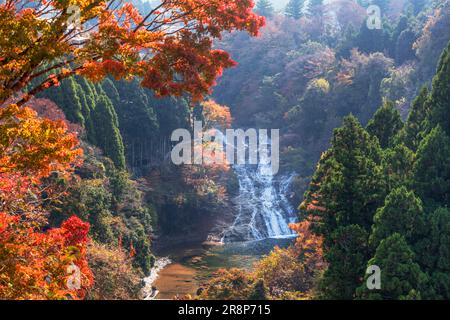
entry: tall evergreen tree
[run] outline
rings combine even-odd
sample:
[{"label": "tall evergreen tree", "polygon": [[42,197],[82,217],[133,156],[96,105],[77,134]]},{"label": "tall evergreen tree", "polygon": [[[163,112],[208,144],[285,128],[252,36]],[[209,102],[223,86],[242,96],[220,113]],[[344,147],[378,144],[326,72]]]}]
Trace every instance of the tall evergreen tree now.
[{"label": "tall evergreen tree", "polygon": [[124,147],[118,126],[118,120],[113,106],[111,102],[105,94],[101,94],[98,99],[94,112],[94,125],[95,123],[97,145],[105,152],[105,155],[112,159],[115,165],[120,169],[125,169],[125,162]]},{"label": "tall evergreen tree", "polygon": [[429,91],[427,87],[423,86],[419,94],[412,103],[410,111],[406,123],[404,127],[399,135],[399,140],[405,144],[409,148],[414,151],[416,151],[420,143],[423,139],[423,135],[426,131],[427,127],[427,121],[429,114],[429,104],[428,100],[429,96]]},{"label": "tall evergreen tree", "polygon": [[329,265],[320,281],[319,287],[324,299],[342,299],[349,300],[355,298],[355,291],[361,284],[361,279],[364,275],[368,254],[367,242],[368,234],[364,229],[357,225],[351,225],[338,228],[330,237],[335,244],[326,251],[325,258]]},{"label": "tall evergreen tree", "polygon": [[421,256],[421,262],[425,271],[427,271],[430,275],[429,296],[423,297],[427,299],[442,299],[446,300],[450,299],[450,211],[446,208],[439,208],[430,215],[428,220],[429,234],[426,240],[426,243],[417,254]]},{"label": "tall evergreen tree", "polygon": [[383,105],[375,114],[372,120],[370,120],[367,127],[367,131],[372,135],[378,138],[380,144],[383,149],[388,147],[393,143],[393,139],[402,128],[403,124],[399,111],[395,108],[394,103],[390,101],[386,101]]},{"label": "tall evergreen tree", "polygon": [[305,202],[302,206],[312,217],[314,232],[324,237],[324,255],[329,267],[325,273],[321,282],[322,292],[326,298],[339,299],[350,299],[354,297],[355,290],[360,284],[368,257],[368,238],[376,209],[382,205],[385,195],[385,184],[383,180],[380,163],[381,159],[381,149],[377,139],[369,135],[353,115],[345,119],[342,127],[335,130],[331,149],[322,157],[318,171],[314,177],[310,190],[305,197]]},{"label": "tall evergreen tree", "polygon": [[383,239],[387,238],[395,233],[398,233],[406,239],[409,245],[413,245],[417,236],[419,235],[423,235],[424,221],[424,214],[421,200],[415,196],[413,192],[409,191],[404,187],[400,187],[400,188],[393,190],[386,198],[384,206],[378,209],[374,218],[374,224],[372,227],[372,233],[370,237],[370,243],[373,248],[377,247]]},{"label": "tall evergreen tree", "polygon": [[79,86],[74,78],[68,78],[61,83],[60,87],[49,88],[48,90],[39,95],[50,99],[58,105],[63,111],[68,121],[79,124],[84,127],[85,123],[85,119],[83,115],[83,107],[80,100],[79,93]]},{"label": "tall evergreen tree", "polygon": [[118,91],[114,83],[111,79],[107,78],[103,81],[102,86],[103,90],[108,97],[111,101],[117,112],[117,108],[120,106],[121,102],[120,96]]},{"label": "tall evergreen tree", "polygon": [[413,151],[412,151],[403,144],[399,144],[394,147],[386,150],[383,154],[382,166],[385,179],[386,183],[386,191],[389,192],[396,188],[404,186],[409,188],[412,185],[413,169],[415,159],[415,155]]},{"label": "tall evergreen tree", "polygon": [[377,300],[382,299],[390,300],[409,299],[416,299],[420,298],[420,289],[422,285],[426,280],[426,276],[421,270],[419,265],[414,262],[414,253],[408,245],[405,239],[402,235],[395,233],[380,243],[373,258],[368,262],[368,266],[378,266],[381,270],[381,290],[368,290],[366,280],[358,290],[358,297],[364,299],[373,299]]},{"label": "tall evergreen tree", "polygon": [[390,40],[390,35],[387,29],[385,21],[381,29],[368,29],[367,23],[363,23],[360,28],[359,32],[355,39],[354,46],[358,48],[361,51],[368,54],[368,53],[383,52],[385,48],[389,46]]},{"label": "tall evergreen tree", "polygon": [[303,9],[305,2],[305,0],[290,0],[287,5],[285,9],[285,15],[292,18],[297,20],[301,18],[303,14]]},{"label": "tall evergreen tree", "polygon": [[323,24],[324,14],[324,0],[309,0],[306,8],[306,12],[308,16],[319,21]]},{"label": "tall evergreen tree", "polygon": [[274,8],[270,0],[258,0],[255,10],[259,15],[270,18],[271,17],[274,15]]},{"label": "tall evergreen tree", "polygon": [[384,199],[384,185],[380,166],[381,158],[381,151],[377,140],[370,136],[361,126],[353,115],[345,119],[342,127],[335,130],[331,151],[332,155],[328,161],[329,170],[320,183],[320,188],[319,192],[323,200],[322,206],[326,210],[321,215],[329,215],[330,222],[328,226],[324,225],[323,234],[331,234],[336,226],[342,226],[356,224],[363,226],[366,230],[370,229],[375,211],[382,203]]},{"label": "tall evergreen tree", "polygon": [[414,167],[414,185],[416,192],[421,198],[427,206],[435,207],[439,206],[450,207],[450,138],[447,136],[442,128],[438,126],[423,140],[417,152],[417,158]]},{"label": "tall evergreen tree", "polygon": [[444,51],[441,57],[439,64],[437,73],[433,81],[433,88],[431,94],[432,116],[432,124],[434,125],[439,124],[449,137],[450,135],[450,116],[449,118],[450,110],[450,41],[447,48]]}]

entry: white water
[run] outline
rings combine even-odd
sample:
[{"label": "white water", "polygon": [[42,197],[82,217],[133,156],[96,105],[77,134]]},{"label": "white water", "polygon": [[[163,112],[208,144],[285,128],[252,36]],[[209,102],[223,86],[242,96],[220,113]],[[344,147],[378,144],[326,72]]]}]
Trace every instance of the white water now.
[{"label": "white water", "polygon": [[294,209],[287,197],[288,190],[295,174],[287,176],[282,176],[276,179],[271,174],[264,174],[268,168],[263,165],[257,167],[248,165],[236,165],[234,169],[239,182],[239,196],[235,199],[237,214],[233,224],[224,233],[222,240],[224,242],[258,240],[269,238],[281,238],[294,236],[294,233],[288,227],[289,223],[296,222],[296,214]]},{"label": "white water", "polygon": [[155,299],[158,293],[158,291],[153,287],[153,283],[155,282],[158,277],[160,272],[167,266],[171,264],[172,262],[169,258],[165,257],[156,260],[154,267],[151,269],[150,274],[148,277],[144,278],[144,287],[142,290],[142,295],[144,298],[144,300],[151,300]]}]

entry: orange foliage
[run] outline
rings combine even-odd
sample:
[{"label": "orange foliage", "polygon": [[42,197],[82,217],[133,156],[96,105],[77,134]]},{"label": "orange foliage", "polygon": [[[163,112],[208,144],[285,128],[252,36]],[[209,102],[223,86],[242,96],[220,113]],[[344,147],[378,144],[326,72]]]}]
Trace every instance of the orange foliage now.
[{"label": "orange foliage", "polygon": [[76,135],[67,133],[67,127],[63,121],[54,121],[47,119],[42,119],[37,116],[36,112],[29,108],[10,105],[0,109],[0,200],[0,210],[14,214],[20,214],[29,218],[38,219],[42,211],[39,206],[41,195],[44,190],[48,199],[51,195],[54,186],[41,187],[40,183],[42,178],[47,177],[53,172],[57,172],[62,176],[68,176],[75,165],[79,164],[82,151],[75,147],[79,144]]},{"label": "orange foliage", "polygon": [[[93,279],[86,260],[86,250],[87,234],[89,230],[89,224],[82,222],[78,217],[72,217],[62,224],[61,228],[52,229],[45,233],[40,233],[26,223],[21,222],[19,217],[10,215],[6,213],[0,213],[0,296],[4,299],[80,299],[84,297],[86,288],[91,286]],[[71,289],[68,283],[72,274],[68,272],[68,268],[72,263],[80,269],[80,286]]]},{"label": "orange foliage", "polygon": [[296,254],[303,262],[307,267],[307,271],[312,274],[316,272],[324,269],[323,251],[322,247],[323,243],[323,238],[314,234],[311,230],[311,223],[309,220],[305,220],[299,223],[290,224],[290,228],[297,233],[297,238],[294,247]]},{"label": "orange foliage", "polygon": [[205,127],[209,129],[210,128],[216,128],[225,129],[230,127],[232,120],[230,111],[229,107],[221,105],[212,100],[209,100],[201,103],[202,109],[202,113],[205,119]]},{"label": "orange foliage", "polygon": [[[142,78],[142,85],[151,89],[159,96],[189,94],[197,101],[208,93],[223,69],[235,66],[228,53],[213,48],[213,39],[220,38],[222,33],[237,30],[246,31],[255,37],[266,21],[252,12],[254,0],[163,0],[150,11],[140,14],[132,4],[119,1],[77,0],[66,1],[50,0],[44,2],[36,0],[7,0],[0,3],[0,32],[2,39],[0,50],[0,104],[21,91],[26,91],[18,102],[20,106],[33,95],[52,86],[58,86],[61,80],[75,74],[83,75],[91,80],[99,81],[109,74],[118,79],[138,76]],[[74,14],[74,6],[79,8],[79,20]],[[32,80],[37,85],[27,89]]]},{"label": "orange foliage", "polygon": [[67,128],[64,122],[38,118],[36,111],[26,107],[21,108],[14,104],[0,109],[0,175],[18,173],[29,177],[32,181],[36,182],[42,177],[48,176],[52,171],[66,171],[68,164],[73,164],[77,158],[81,155],[81,149],[76,149],[78,142],[74,134],[66,134]]},{"label": "orange foliage", "polygon": [[[0,109],[0,297],[7,299],[62,299],[69,298],[76,299],[83,298],[85,290],[92,284],[92,276],[86,261],[86,247],[89,225],[74,217],[67,220],[60,228],[52,229],[46,232],[41,231],[45,224],[45,210],[41,204],[44,192],[47,199],[53,195],[54,189],[52,185],[42,186],[42,179],[57,171],[61,177],[68,176],[75,165],[79,163],[80,149],[77,149],[78,141],[75,134],[68,134],[66,124],[61,120],[40,119],[32,109],[15,105],[10,105]],[[68,285],[75,269],[79,271],[79,286],[72,287]]]}]

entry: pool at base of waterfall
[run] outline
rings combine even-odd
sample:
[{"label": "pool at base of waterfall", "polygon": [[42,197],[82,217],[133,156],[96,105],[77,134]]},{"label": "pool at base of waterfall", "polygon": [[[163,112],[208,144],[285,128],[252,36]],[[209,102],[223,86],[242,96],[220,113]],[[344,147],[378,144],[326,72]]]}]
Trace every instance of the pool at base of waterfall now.
[{"label": "pool at base of waterfall", "polygon": [[157,294],[153,299],[172,299],[178,297],[182,298],[187,295],[196,296],[198,289],[205,285],[217,270],[224,268],[240,268],[248,270],[252,269],[254,263],[263,256],[268,254],[276,246],[283,247],[287,247],[294,241],[295,237],[284,237],[286,238],[273,239],[271,238],[262,240],[228,243],[222,245],[206,243],[198,243],[179,245],[172,247],[167,247],[163,251],[158,252],[158,256],[165,257],[160,259],[170,259],[171,263],[167,264],[165,267],[158,271],[158,276],[146,285],[153,288]]},{"label": "pool at base of waterfall", "polygon": [[160,257],[166,257],[156,263],[156,268],[170,261],[164,268],[154,269],[153,276],[146,279],[146,291],[151,293],[146,295],[156,299],[171,299],[177,296],[181,298],[187,295],[194,297],[197,295],[198,289],[203,287],[218,269],[229,268],[252,269],[255,262],[268,253],[276,246],[281,247],[288,247],[295,240],[295,233],[289,228],[289,224],[297,221],[297,214],[288,197],[290,185],[296,174],[274,176],[266,174],[268,165],[237,165],[233,166],[239,185],[239,193],[233,200],[235,211],[234,222],[213,238],[222,239],[220,243],[184,243],[171,246],[166,243],[165,247],[155,254]]}]

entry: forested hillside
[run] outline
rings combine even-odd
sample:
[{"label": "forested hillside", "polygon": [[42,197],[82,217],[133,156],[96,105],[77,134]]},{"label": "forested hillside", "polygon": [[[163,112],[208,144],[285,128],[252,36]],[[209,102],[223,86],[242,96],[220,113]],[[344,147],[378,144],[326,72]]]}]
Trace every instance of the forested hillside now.
[{"label": "forested hillside", "polygon": [[[450,300],[450,56],[450,2],[446,0],[329,0],[257,0],[103,1],[91,0],[55,1],[10,0],[0,4],[0,299],[130,299],[155,298],[159,288],[153,283],[161,252],[193,274],[191,291],[176,292],[176,299],[302,300],[317,299]],[[271,179],[254,173],[254,168],[233,166],[225,161],[218,164],[175,165],[171,158],[173,131],[184,128],[194,136],[194,121],[202,121],[205,130],[222,130],[231,128],[280,129],[280,173]],[[238,238],[239,230],[263,225],[278,237]],[[373,290],[366,285],[371,275],[365,272],[373,266],[381,269],[381,288]],[[379,7],[381,27],[372,29],[368,5]],[[243,247],[256,247],[240,255],[228,241],[244,242]],[[71,4],[80,9],[79,21],[69,23]],[[256,207],[273,215],[256,223]],[[226,158],[224,154],[204,152],[203,157]],[[276,217],[285,227],[269,225]],[[245,260],[256,261],[253,266],[244,265]],[[215,142],[201,142],[204,149]],[[250,217],[242,217],[250,206]]]},{"label": "forested hillside", "polygon": [[221,78],[213,96],[218,102],[229,106],[237,127],[281,128],[285,156],[281,160],[286,170],[293,168],[302,175],[309,176],[321,154],[328,146],[333,129],[341,124],[342,118],[351,113],[365,125],[386,99],[391,100],[405,121],[411,103],[423,85],[430,86],[441,54],[450,39],[448,31],[450,27],[450,9],[448,3],[436,1],[434,5],[425,6],[424,2],[408,1],[384,1],[382,30],[368,30],[366,22],[366,8],[355,1],[309,2],[301,1],[291,1],[285,12],[278,13],[271,7],[269,17],[260,37],[253,39],[242,33],[228,35],[218,46],[230,52],[240,66],[229,70]]},{"label": "forested hillside", "polygon": [[[251,1],[166,1],[157,5],[140,1],[133,3],[118,1],[29,1],[13,0],[0,2],[0,106],[1,159],[0,180],[0,299],[140,299],[143,280],[155,264],[151,244],[155,229],[170,234],[189,234],[198,217],[213,212],[225,201],[227,190],[226,168],[209,167],[205,168],[176,167],[166,158],[171,147],[169,140],[173,129],[190,128],[194,119],[206,119],[211,125],[222,123],[229,125],[229,111],[206,97],[219,74],[234,63],[226,52],[212,48],[212,41],[226,31],[246,31],[255,37],[265,20],[253,13]],[[166,31],[169,25],[178,25],[181,29]]]},{"label": "forested hillside", "polygon": [[[384,14],[382,30],[369,30],[364,20],[365,10],[352,1],[315,4],[292,0],[283,15],[274,11],[269,2],[261,1],[259,11],[270,19],[260,38],[250,39],[244,34],[232,35],[219,44],[235,55],[241,66],[226,72],[215,92],[216,100],[230,106],[232,113],[241,126],[282,128],[283,162],[287,168],[294,167],[300,175],[297,179],[296,199],[303,197],[304,184],[320,155],[320,160],[299,209],[300,223],[291,227],[299,234],[296,244],[287,249],[277,249],[261,261],[251,273],[235,270],[225,271],[208,285],[203,298],[240,299],[258,298],[385,299],[449,299],[448,263],[444,262],[449,253],[446,185],[447,139],[445,129],[450,96],[448,75],[450,10],[449,3],[436,1],[433,5],[404,1],[401,7],[394,2],[383,2],[390,14]],[[381,283],[387,284],[382,290],[368,290],[364,276],[367,268],[374,265],[382,269]],[[330,28],[325,12],[337,9],[336,20],[341,23]],[[242,284],[238,288],[233,285],[237,280]],[[324,19],[317,19],[323,13]]]}]

